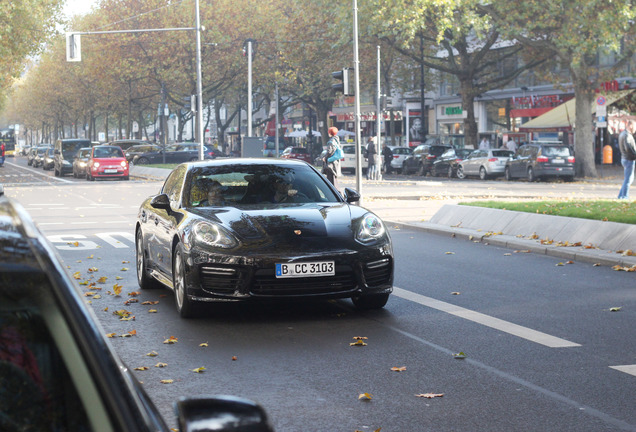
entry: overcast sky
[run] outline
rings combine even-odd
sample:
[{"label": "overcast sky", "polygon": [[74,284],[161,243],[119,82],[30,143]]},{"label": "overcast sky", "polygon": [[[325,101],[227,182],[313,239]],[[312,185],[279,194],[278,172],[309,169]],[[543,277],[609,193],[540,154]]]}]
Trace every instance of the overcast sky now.
[{"label": "overcast sky", "polygon": [[65,15],[71,17],[69,16],[84,14],[88,13],[91,9],[91,8],[96,2],[96,0],[67,0],[63,10]]}]

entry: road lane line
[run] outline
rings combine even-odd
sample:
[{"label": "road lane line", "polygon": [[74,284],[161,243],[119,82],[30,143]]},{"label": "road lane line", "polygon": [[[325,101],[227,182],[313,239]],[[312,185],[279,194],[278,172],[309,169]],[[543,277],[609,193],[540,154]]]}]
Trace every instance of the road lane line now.
[{"label": "road lane line", "polygon": [[35,174],[46,177],[48,179],[62,182],[67,183],[73,183],[72,181],[64,179],[65,178],[60,178],[53,176],[49,176],[49,175],[34,169],[23,167],[17,164],[7,162],[8,164],[12,166],[32,173]]},{"label": "road lane line", "polygon": [[618,366],[610,366],[610,368],[626,373],[631,375],[636,376],[636,365],[620,365]]},{"label": "road lane line", "polygon": [[552,348],[558,348],[577,347],[582,345],[525,327],[461,307],[418,294],[401,288],[394,287],[393,294],[401,298],[444,312],[463,318],[468,320],[539,344]]}]

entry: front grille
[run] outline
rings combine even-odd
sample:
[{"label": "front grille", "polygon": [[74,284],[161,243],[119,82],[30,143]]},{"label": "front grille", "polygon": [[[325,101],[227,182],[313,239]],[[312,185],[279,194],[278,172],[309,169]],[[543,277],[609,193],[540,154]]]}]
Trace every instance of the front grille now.
[{"label": "front grille", "polygon": [[224,267],[203,266],[199,268],[199,273],[201,288],[206,292],[212,294],[232,295],[238,290],[241,284],[241,274],[237,269]]},{"label": "front grille", "polygon": [[351,292],[357,288],[357,284],[355,275],[350,267],[337,267],[335,276],[295,278],[276,278],[273,270],[262,270],[257,272],[254,277],[251,293],[256,296],[279,296],[324,295]]},{"label": "front grille", "polygon": [[384,258],[384,259],[372,262],[367,263],[364,267],[364,275],[367,286],[373,287],[374,286],[378,286],[390,283],[391,273],[391,262],[389,258]]}]

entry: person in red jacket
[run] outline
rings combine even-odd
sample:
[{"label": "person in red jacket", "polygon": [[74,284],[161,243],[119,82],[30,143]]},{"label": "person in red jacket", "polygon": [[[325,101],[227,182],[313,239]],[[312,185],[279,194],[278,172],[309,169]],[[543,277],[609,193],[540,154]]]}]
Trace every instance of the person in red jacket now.
[{"label": "person in red jacket", "polygon": [[5,159],[5,145],[4,143],[0,143],[0,167],[3,166]]}]

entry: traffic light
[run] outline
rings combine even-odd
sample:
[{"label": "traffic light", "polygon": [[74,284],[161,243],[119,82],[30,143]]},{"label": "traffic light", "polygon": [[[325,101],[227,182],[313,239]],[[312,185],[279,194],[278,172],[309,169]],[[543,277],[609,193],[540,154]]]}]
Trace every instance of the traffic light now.
[{"label": "traffic light", "polygon": [[332,75],[334,79],[341,81],[340,83],[334,84],[332,85],[332,89],[337,92],[342,92],[346,96],[354,96],[353,80],[351,78],[351,73],[353,70],[353,68],[344,68],[340,71],[332,72]]}]

